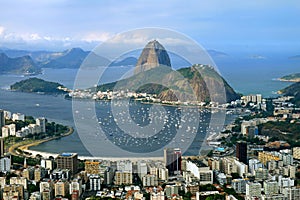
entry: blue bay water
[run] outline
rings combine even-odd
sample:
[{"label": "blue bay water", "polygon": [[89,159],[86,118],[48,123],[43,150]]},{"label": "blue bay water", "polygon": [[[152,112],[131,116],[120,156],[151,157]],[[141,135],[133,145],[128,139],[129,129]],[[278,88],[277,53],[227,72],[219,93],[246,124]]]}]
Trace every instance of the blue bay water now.
[{"label": "blue bay water", "polygon": [[[215,60],[219,70],[225,79],[236,91],[244,94],[261,93],[265,97],[276,96],[275,92],[291,84],[286,82],[280,82],[274,79],[287,74],[299,72],[299,60],[277,59],[278,60],[264,59],[259,60],[247,59],[226,59],[223,58]],[[72,102],[63,98],[62,96],[57,96],[33,94],[14,92],[7,90],[11,84],[24,79],[29,78],[15,75],[0,75],[0,108],[14,112],[19,112],[37,117],[44,116],[52,121],[72,126],[74,127],[74,123],[72,109]],[[75,133],[70,136],[48,142],[32,148],[34,150],[53,152],[59,153],[62,152],[77,152],[81,155],[90,155],[81,142],[76,130]],[[44,69],[44,73],[36,77],[51,81],[58,82],[72,89],[77,72],[77,69]],[[129,69],[125,67],[111,69],[100,82],[108,82],[119,79],[123,73]],[[195,155],[197,151],[198,142],[186,153]],[[97,115],[101,116],[101,109],[103,108],[99,103],[97,105],[99,112]],[[138,108],[143,107],[143,105],[134,105]],[[114,154],[114,152],[109,153]]]}]

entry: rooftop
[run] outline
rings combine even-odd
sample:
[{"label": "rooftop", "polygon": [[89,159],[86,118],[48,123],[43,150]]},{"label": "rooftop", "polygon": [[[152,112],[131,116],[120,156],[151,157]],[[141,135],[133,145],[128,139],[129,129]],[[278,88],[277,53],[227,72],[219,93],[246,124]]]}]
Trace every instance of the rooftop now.
[{"label": "rooftop", "polygon": [[78,154],[76,153],[63,153],[59,156],[68,157],[70,157]]}]

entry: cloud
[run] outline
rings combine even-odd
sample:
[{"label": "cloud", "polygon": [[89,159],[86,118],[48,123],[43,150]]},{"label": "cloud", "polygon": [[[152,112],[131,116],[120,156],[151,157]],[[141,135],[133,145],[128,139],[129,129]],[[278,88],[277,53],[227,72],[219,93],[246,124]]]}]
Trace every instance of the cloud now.
[{"label": "cloud", "polygon": [[125,32],[116,35],[106,42],[111,43],[121,44],[132,45],[144,45],[150,41],[156,39],[165,45],[186,45],[191,43],[187,41],[187,40],[182,33],[177,32],[173,30],[160,28],[144,28],[140,29],[135,29]]},{"label": "cloud", "polygon": [[0,26],[0,35],[2,35],[4,33],[5,29],[3,26]]},{"label": "cloud", "polygon": [[86,35],[82,37],[81,40],[87,42],[102,42],[107,40],[113,36],[114,35],[109,32],[91,32],[86,34],[84,34]]}]

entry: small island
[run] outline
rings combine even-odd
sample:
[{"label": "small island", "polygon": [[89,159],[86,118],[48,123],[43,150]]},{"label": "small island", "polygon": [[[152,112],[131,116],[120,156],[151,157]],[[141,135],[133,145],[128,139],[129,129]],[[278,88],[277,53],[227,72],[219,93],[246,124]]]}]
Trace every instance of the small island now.
[{"label": "small island", "polygon": [[58,83],[46,81],[42,79],[36,78],[28,78],[30,79],[23,80],[14,84],[10,86],[10,89],[16,91],[32,93],[51,94],[57,95],[61,94],[65,94],[68,93],[68,89],[62,85]]},{"label": "small island", "polygon": [[278,80],[282,81],[291,82],[300,82],[300,73],[294,73],[296,74],[292,74],[284,76],[278,79]]}]

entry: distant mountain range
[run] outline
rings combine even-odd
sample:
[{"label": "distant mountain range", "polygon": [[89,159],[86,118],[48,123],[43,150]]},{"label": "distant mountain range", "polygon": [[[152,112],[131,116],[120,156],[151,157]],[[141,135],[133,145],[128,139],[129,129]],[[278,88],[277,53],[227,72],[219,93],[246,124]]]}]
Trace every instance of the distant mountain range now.
[{"label": "distant mountain range", "polygon": [[0,73],[7,73],[20,74],[31,75],[36,74],[41,72],[41,70],[38,65],[34,62],[30,56],[24,56],[13,58],[8,57],[6,54],[2,53],[0,53]]},{"label": "distant mountain range", "polygon": [[[10,49],[0,49],[0,73],[8,73],[19,74],[32,75],[40,73],[42,68],[54,68],[58,69],[65,68],[69,68],[78,69],[81,65],[85,58],[89,55],[95,57],[91,60],[97,61],[97,55],[89,51],[85,51],[80,48],[74,48],[61,52],[39,51],[16,50]],[[125,66],[136,65],[137,59],[133,57],[128,57],[121,60],[116,61],[111,63],[109,66],[113,67],[120,66]]]},{"label": "distant mountain range", "polygon": [[[29,73],[35,74],[41,72],[41,68],[71,68],[75,69],[79,68],[84,60],[92,52],[88,51],[85,51],[80,48],[74,48],[60,52],[44,51],[43,50],[39,51],[17,50],[13,49],[3,48],[0,49],[0,53],[3,54],[0,58],[0,73],[9,73],[26,74],[28,68]],[[125,57],[120,60],[113,61],[109,66],[113,67],[122,66],[130,66],[134,67],[138,60],[136,57],[131,55],[132,56]],[[175,69],[191,66],[192,64],[187,61],[179,56],[172,53],[169,53],[171,60],[172,67]],[[208,50],[207,52],[214,58],[219,58],[226,57],[229,56],[225,53],[214,50]],[[20,61],[24,58],[24,64],[28,67],[24,67]],[[19,62],[16,66],[14,62]],[[96,57],[96,54],[91,55]],[[19,61],[14,61],[15,58]],[[11,59],[7,59],[7,57]]]},{"label": "distant mountain range", "polygon": [[86,51],[81,50],[83,49],[77,48],[72,48],[74,49],[67,50],[61,53],[56,57],[53,58],[46,62],[42,63],[41,62],[41,67],[48,68],[79,68],[81,64],[90,52]]}]

